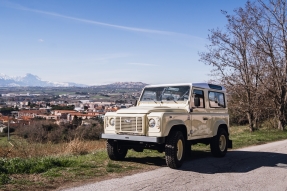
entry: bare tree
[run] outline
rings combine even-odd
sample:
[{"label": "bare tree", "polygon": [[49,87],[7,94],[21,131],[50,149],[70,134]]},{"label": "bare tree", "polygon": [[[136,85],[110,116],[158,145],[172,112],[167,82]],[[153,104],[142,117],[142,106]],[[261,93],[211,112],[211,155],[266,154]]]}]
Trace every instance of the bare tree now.
[{"label": "bare tree", "polygon": [[261,65],[257,58],[258,52],[253,50],[250,43],[253,38],[253,31],[244,23],[248,21],[248,16],[242,8],[235,10],[235,15],[232,16],[223,11],[228,21],[225,31],[217,30],[211,30],[211,34],[208,38],[212,45],[207,46],[208,52],[200,53],[201,61],[207,64],[214,66],[213,75],[217,76],[218,80],[226,86],[229,92],[232,101],[228,104],[237,111],[245,113],[248,119],[250,131],[254,131],[257,127],[257,120],[258,118],[256,109],[261,98],[262,92],[260,92],[262,89],[260,85]]},{"label": "bare tree", "polygon": [[211,43],[208,47],[207,53],[200,53],[201,60],[206,63],[214,66],[213,74],[217,76],[220,81],[226,85],[230,93],[231,100],[230,104],[235,111],[246,113],[251,131],[258,126],[258,122],[269,108],[268,112],[273,111],[277,121],[277,128],[283,130],[287,123],[286,115],[287,107],[287,21],[286,13],[287,9],[286,0],[269,0],[268,2],[261,0],[257,0],[253,2],[248,1],[244,8],[239,8],[234,11],[234,15],[229,15],[223,11],[227,19],[228,23],[224,31],[216,30],[212,30],[209,39]]},{"label": "bare tree", "polygon": [[283,130],[287,123],[286,118],[287,90],[287,29],[286,0],[270,0],[267,4],[261,0],[258,0],[258,6],[253,6],[255,5],[248,2],[246,8],[246,12],[249,18],[246,26],[250,28],[253,32],[254,36],[252,41],[254,49],[262,54],[261,61],[264,68],[263,70],[265,74],[264,76],[268,76],[268,80],[259,78],[269,92],[272,97],[274,105],[275,113],[278,123],[278,129]]}]

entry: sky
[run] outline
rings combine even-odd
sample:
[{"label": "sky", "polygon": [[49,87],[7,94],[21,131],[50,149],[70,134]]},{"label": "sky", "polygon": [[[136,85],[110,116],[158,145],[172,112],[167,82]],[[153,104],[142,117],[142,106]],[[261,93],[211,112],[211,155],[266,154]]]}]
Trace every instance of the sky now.
[{"label": "sky", "polygon": [[0,0],[0,73],[10,76],[25,76],[26,72],[36,75],[45,81],[62,82],[71,82],[89,85],[97,85],[118,82],[143,82],[148,84],[206,82],[212,78],[210,75],[212,67],[200,62],[199,52],[207,52],[205,46],[210,43],[207,39],[210,29],[223,28],[228,23],[221,10],[232,14],[234,9],[244,6],[247,0],[104,0]]}]

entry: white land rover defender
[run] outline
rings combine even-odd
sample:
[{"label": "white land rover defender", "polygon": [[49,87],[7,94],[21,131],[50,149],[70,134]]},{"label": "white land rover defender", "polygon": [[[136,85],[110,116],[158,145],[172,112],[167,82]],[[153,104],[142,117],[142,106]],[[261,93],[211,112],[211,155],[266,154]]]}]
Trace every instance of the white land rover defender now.
[{"label": "white land rover defender", "polygon": [[143,149],[154,149],[160,152],[165,152],[166,163],[171,168],[179,168],[182,164],[186,155],[191,152],[191,145],[198,143],[210,144],[212,154],[216,157],[224,157],[228,148],[232,148],[232,142],[229,138],[229,117],[227,108],[226,93],[226,89],[222,86],[205,83],[189,83],[187,84],[148,85],[144,88],[140,97],[135,107],[125,109],[121,109],[116,112],[106,112],[104,120],[104,132],[101,136],[101,138],[107,139],[107,151],[110,159],[115,160],[120,160],[124,159],[129,148],[142,153]]}]

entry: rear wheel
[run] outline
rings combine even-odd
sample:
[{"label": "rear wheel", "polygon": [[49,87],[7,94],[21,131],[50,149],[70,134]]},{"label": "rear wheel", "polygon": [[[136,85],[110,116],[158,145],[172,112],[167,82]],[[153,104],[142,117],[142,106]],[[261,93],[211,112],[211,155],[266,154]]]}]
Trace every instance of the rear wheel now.
[{"label": "rear wheel", "polygon": [[113,140],[107,140],[107,151],[108,155],[111,160],[123,160],[125,157],[127,153],[128,149],[126,148],[121,147],[118,142],[116,142]]},{"label": "rear wheel", "polygon": [[183,135],[182,132],[178,131],[174,131],[176,132],[171,132],[171,133],[167,138],[165,148],[165,154],[166,162],[169,167],[174,169],[179,168],[182,164],[184,160],[185,154],[185,140]]},{"label": "rear wheel", "polygon": [[213,156],[218,157],[224,157],[226,155],[228,146],[228,136],[226,131],[222,128],[221,127],[218,131],[217,135],[212,138],[210,144],[211,151]]}]

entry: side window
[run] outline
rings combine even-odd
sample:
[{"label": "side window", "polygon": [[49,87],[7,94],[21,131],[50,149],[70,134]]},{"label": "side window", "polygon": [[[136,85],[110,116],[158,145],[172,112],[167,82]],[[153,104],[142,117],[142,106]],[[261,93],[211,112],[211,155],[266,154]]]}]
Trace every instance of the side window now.
[{"label": "side window", "polygon": [[224,95],[223,93],[215,92],[209,92],[208,99],[209,97],[209,103],[211,108],[225,108],[225,100]]},{"label": "side window", "polygon": [[198,100],[197,101],[199,102],[199,106],[196,107],[199,108],[203,108],[205,107],[204,100],[204,92],[202,90],[194,89],[193,92],[194,97],[194,101]]}]

